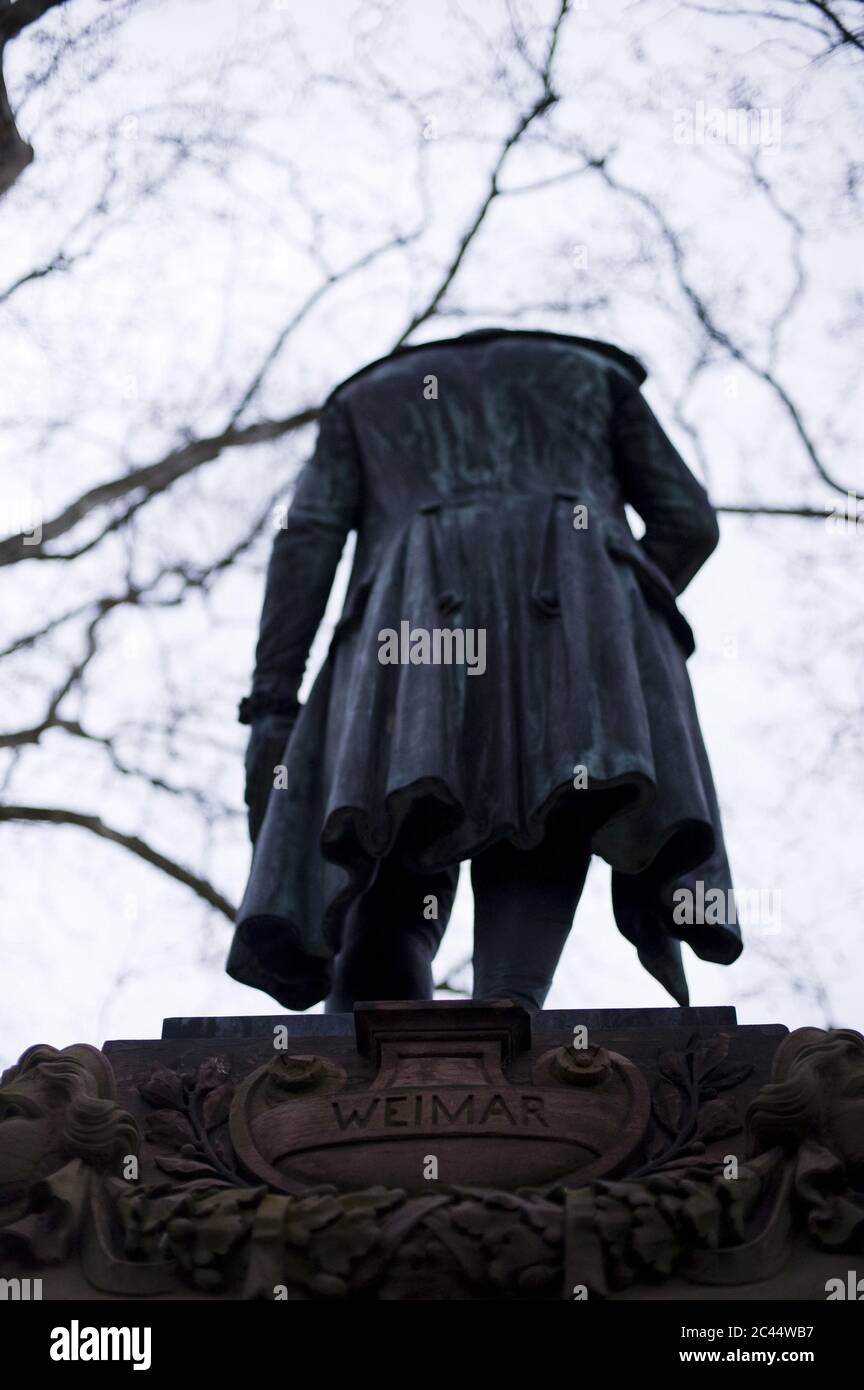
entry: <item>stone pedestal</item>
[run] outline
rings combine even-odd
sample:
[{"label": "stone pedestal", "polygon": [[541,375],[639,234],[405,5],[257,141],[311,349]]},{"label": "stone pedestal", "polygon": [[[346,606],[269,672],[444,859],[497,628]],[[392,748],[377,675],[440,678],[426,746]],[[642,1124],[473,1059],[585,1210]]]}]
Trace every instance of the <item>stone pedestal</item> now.
[{"label": "stone pedestal", "polygon": [[41,1275],[45,1297],[484,1299],[787,1297],[825,1300],[827,1279],[843,1276],[864,1232],[864,1038],[855,1032],[738,1025],[732,1008],[546,1012],[534,1017],[507,1002],[366,1003],[350,1014],[166,1020],[161,1040],[111,1041],[102,1048],[31,1048],[0,1086],[0,1255],[3,1269]]}]

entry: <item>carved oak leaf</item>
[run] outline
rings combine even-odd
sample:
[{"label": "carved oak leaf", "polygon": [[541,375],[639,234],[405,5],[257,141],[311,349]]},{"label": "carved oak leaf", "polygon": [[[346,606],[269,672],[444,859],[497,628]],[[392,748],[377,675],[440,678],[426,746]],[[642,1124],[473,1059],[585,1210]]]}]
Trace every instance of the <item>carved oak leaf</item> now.
[{"label": "carved oak leaf", "polygon": [[178,1110],[162,1108],[147,1115],[145,1120],[146,1134],[149,1141],[157,1145],[163,1145],[178,1151],[183,1145],[194,1142],[195,1137],[193,1129],[185,1115]]},{"label": "carved oak leaf", "polygon": [[196,1088],[202,1094],[222,1086],[229,1074],[230,1068],[224,1057],[213,1056],[203,1060],[198,1068],[196,1080]]},{"label": "carved oak leaf", "polygon": [[527,1191],[517,1194],[507,1192],[454,1187],[454,1204],[435,1211],[427,1220],[427,1229],[437,1236],[442,1248],[450,1252],[470,1286],[476,1289],[517,1290],[525,1297],[544,1297],[560,1280],[560,1268],[556,1260],[563,1238],[563,1208]]},{"label": "carved oak leaf", "polygon": [[703,1247],[716,1248],[720,1242],[723,1213],[710,1182],[695,1182],[682,1179],[681,1186],[685,1194],[681,1203],[681,1216],[686,1228],[695,1238],[695,1244]]},{"label": "carved oak leaf", "polygon": [[212,1178],[216,1177],[215,1170],[203,1159],[188,1157],[156,1157],[156,1164],[164,1173],[190,1178]]},{"label": "carved oak leaf", "polygon": [[706,1079],[710,1072],[722,1062],[728,1054],[730,1040],[727,1034],[719,1034],[714,1038],[698,1043],[693,1049],[693,1065],[694,1075],[698,1081]]},{"label": "carved oak leaf", "polygon": [[317,1194],[310,1194],[293,1199],[284,1219],[283,1228],[286,1242],[295,1246],[305,1248],[317,1233],[342,1217],[343,1211],[338,1198]]},{"label": "carved oak leaf", "polygon": [[[371,1250],[378,1241],[380,1229],[373,1206],[366,1212],[356,1211],[330,1223],[316,1234],[311,1243],[310,1252],[321,1273],[331,1276],[348,1276],[354,1262]],[[328,1293],[339,1292],[334,1285],[321,1291]]]},{"label": "carved oak leaf", "polygon": [[482,1240],[489,1231],[494,1209],[507,1213],[507,1220],[512,1223],[514,1212],[518,1212],[522,1205],[516,1196],[502,1192],[493,1196],[457,1186],[453,1190],[463,1199],[449,1211],[451,1226],[478,1240]]},{"label": "carved oak leaf", "polygon": [[619,1180],[606,1180],[598,1185],[604,1197],[623,1202],[634,1207],[650,1203],[651,1199],[648,1187],[643,1183],[623,1179]]},{"label": "carved oak leaf", "polygon": [[673,1269],[678,1249],[678,1245],[673,1226],[666,1218],[660,1204],[639,1207],[631,1229],[632,1248],[644,1266],[664,1276],[668,1276]]},{"label": "carved oak leaf", "polygon": [[327,1268],[341,1270],[344,1264],[344,1244],[340,1255],[338,1251],[340,1243],[352,1225],[360,1226],[367,1218],[374,1217],[391,1209],[405,1200],[402,1191],[376,1187],[353,1193],[328,1193],[324,1191],[293,1199],[283,1225],[286,1242],[297,1247],[321,1249],[329,1248],[323,1233],[329,1231],[336,1236],[336,1264]]},{"label": "carved oak leaf", "polygon": [[532,1193],[525,1193],[525,1204],[522,1211],[529,1224],[542,1235],[544,1239],[550,1246],[559,1247],[563,1237],[564,1211],[563,1205],[543,1196]]},{"label": "carved oak leaf", "polygon": [[202,1291],[215,1291],[223,1287],[226,1281],[226,1270],[235,1250],[249,1233],[263,1195],[261,1189],[236,1190],[224,1188],[204,1195],[196,1194],[180,1205],[164,1222],[166,1245],[186,1276]]},{"label": "carved oak leaf", "polygon": [[286,1242],[285,1261],[285,1282],[307,1288],[321,1297],[341,1297],[347,1292],[346,1279],[355,1263],[373,1249],[381,1237],[381,1216],[404,1204],[405,1195],[401,1190],[376,1187],[363,1191],[332,1196],[318,1196],[293,1202],[283,1224]]},{"label": "carved oak leaf", "polygon": [[656,1088],[653,1097],[653,1107],[655,1118],[660,1125],[671,1134],[676,1134],[682,1118],[682,1097],[680,1089],[670,1081],[662,1080]]},{"label": "carved oak leaf", "polygon": [[504,1221],[503,1214],[484,1240],[484,1249],[491,1257],[488,1268],[488,1276],[496,1287],[503,1289],[518,1287],[525,1291],[541,1292],[548,1287],[550,1270],[549,1259],[551,1253],[541,1235],[523,1222]]},{"label": "carved oak leaf", "polygon": [[182,1080],[176,1072],[165,1068],[160,1068],[153,1073],[148,1082],[138,1088],[141,1096],[148,1104],[161,1108],[182,1110],[184,1106],[184,1090]]},{"label": "carved oak leaf", "polygon": [[233,1082],[227,1081],[209,1091],[205,1098],[202,1109],[202,1116],[205,1128],[208,1132],[227,1120],[234,1091]]},{"label": "carved oak leaf", "polygon": [[594,1200],[596,1226],[608,1250],[613,1253],[626,1246],[629,1237],[631,1222],[631,1212],[625,1203],[617,1200],[611,1195],[606,1195],[604,1190],[607,1185],[599,1182]]},{"label": "carved oak leaf", "polygon": [[736,1087],[751,1076],[754,1070],[753,1064],[744,1063],[723,1068],[716,1068],[708,1075],[704,1079],[713,1091],[727,1090]]},{"label": "carved oak leaf", "polygon": [[738,1101],[733,1096],[721,1096],[706,1102],[702,1107],[699,1115],[698,1138],[705,1143],[709,1143],[713,1140],[729,1136],[739,1132],[743,1126]]},{"label": "carved oak leaf", "polygon": [[662,1076],[674,1083],[686,1087],[690,1085],[690,1078],[687,1070],[685,1054],[666,1050],[660,1053],[658,1060],[658,1068]]}]

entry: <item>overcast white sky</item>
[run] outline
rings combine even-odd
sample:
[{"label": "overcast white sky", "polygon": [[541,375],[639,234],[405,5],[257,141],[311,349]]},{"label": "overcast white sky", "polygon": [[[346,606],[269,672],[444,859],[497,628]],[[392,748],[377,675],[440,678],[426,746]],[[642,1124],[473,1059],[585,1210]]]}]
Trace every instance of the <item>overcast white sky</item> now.
[{"label": "overcast white sky", "polygon": [[[0,306],[0,418],[7,531],[33,497],[48,517],[89,486],[159,457],[187,436],[221,430],[280,330],[322,280],[321,256],[338,271],[397,231],[420,235],[324,293],[280,351],[245,419],[280,418],[320,400],[341,377],[389,348],[433,290],[482,199],[499,144],[538,90],[506,39],[508,7],[500,2],[376,5],[161,0],[147,5],[92,51],[75,49],[43,84],[27,85],[51,58],[36,31],[16,42],[8,64],[10,89],[38,158],[3,204],[3,285],[65,249],[84,252],[68,272],[31,281]],[[773,373],[797,408],[833,475],[861,490],[861,168],[854,153],[861,112],[853,54],[814,62],[823,45],[808,30],[670,3],[590,3],[569,17],[554,70],[559,107],[506,164],[500,197],[443,305],[417,340],[499,321],[610,338],[649,365],[648,398],[717,503],[844,504],[817,477],[787,409],[759,371]],[[687,958],[693,1004],[737,1004],[741,1021],[862,1025],[861,563],[864,527],[844,534],[815,520],[723,518],[721,546],[682,600],[700,646],[690,666],[738,886],[782,893],[781,931],[754,933],[742,959],[727,970]],[[242,809],[243,733],[233,715],[249,680],[269,539],[266,534],[210,591],[172,608],[120,610],[103,628],[100,652],[62,712],[114,741],[121,761],[188,794],[119,773],[103,747],[54,729],[8,766],[2,800],[94,812],[192,868],[238,902],[249,863]],[[177,882],[83,830],[3,823],[1,1060],[12,1061],[26,1045],[156,1036],[167,1015],[274,1013],[273,1001],[223,976],[231,925]],[[134,526],[73,563],[26,563],[5,572],[2,646],[171,562],[214,559],[244,533],[280,479],[289,485],[315,439],[310,429],[276,443],[227,452],[146,505]],[[548,1007],[662,1006],[670,1002],[612,925],[606,866],[596,860]],[[4,730],[34,724],[84,644],[86,614],[0,666]],[[779,112],[781,140],[770,147],[676,144],[675,118],[701,105]],[[648,199],[678,236],[686,277],[728,339],[704,358],[705,336]],[[436,968],[441,978],[470,954],[470,895],[465,882]],[[74,0],[39,29],[76,35],[103,6]],[[535,46],[557,5],[538,0],[515,8]],[[615,184],[581,167],[585,151],[605,158]],[[104,218],[85,218],[113,169]],[[69,547],[95,534],[95,524],[64,538]]]}]

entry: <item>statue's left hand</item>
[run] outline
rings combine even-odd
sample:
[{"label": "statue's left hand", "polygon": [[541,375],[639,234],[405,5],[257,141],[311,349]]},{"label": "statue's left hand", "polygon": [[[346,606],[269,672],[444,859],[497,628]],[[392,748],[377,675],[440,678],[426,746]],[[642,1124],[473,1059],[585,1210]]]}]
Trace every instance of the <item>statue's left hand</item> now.
[{"label": "statue's left hand", "polygon": [[245,762],[246,775],[245,798],[247,807],[250,838],[255,843],[265,813],[270,792],[274,784],[274,768],[281,763],[286,745],[296,722],[297,714],[261,714],[252,722]]}]

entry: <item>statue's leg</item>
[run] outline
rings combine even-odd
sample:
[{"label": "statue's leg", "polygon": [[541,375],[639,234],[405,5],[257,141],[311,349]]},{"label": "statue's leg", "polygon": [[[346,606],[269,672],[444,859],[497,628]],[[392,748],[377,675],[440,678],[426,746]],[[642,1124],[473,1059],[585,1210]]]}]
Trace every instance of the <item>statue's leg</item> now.
[{"label": "statue's leg", "polygon": [[543,1007],[583,889],[591,857],[590,839],[594,827],[621,804],[620,793],[592,792],[574,792],[550,813],[543,841],[533,850],[521,851],[507,841],[497,843],[474,858],[471,869],[475,905],[474,922],[474,999],[508,998],[535,1010]]},{"label": "statue's leg", "polygon": [[431,999],[433,994],[432,963],[449,919],[458,880],[458,866],[420,876],[407,870],[396,852],[382,860],[376,878],[355,905],[346,922],[342,945],[334,963],[332,989],[325,1006],[326,1013],[351,1011],[356,1000]]}]

